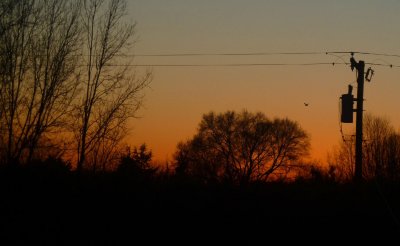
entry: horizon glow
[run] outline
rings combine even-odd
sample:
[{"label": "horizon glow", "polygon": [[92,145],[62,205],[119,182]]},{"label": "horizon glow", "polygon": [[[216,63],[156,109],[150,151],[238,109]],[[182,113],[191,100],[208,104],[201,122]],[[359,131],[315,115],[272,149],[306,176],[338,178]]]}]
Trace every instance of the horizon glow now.
[{"label": "horizon glow", "polygon": [[[133,54],[283,52],[361,51],[394,54],[400,54],[400,33],[393,23],[400,23],[400,2],[392,0],[383,1],[260,1],[220,0],[216,1],[174,0],[128,1],[128,16],[137,22],[137,40]],[[202,116],[210,111],[223,112],[228,110],[262,112],[269,118],[286,117],[299,123],[311,136],[311,159],[324,162],[327,154],[341,141],[338,104],[340,95],[347,92],[347,85],[353,83],[356,96],[356,74],[344,65],[322,65],[317,66],[235,67],[153,67],[154,79],[145,97],[144,106],[140,111],[141,118],[131,121],[132,131],[125,141],[132,145],[146,144],[153,150],[155,161],[171,160],[178,142],[190,139],[195,133]],[[396,130],[400,130],[400,115],[396,112],[400,101],[398,94],[400,90],[400,69],[376,66],[371,67],[376,71],[371,83],[366,82],[364,94],[365,99],[364,108],[366,113],[388,118]],[[350,55],[344,54],[340,58],[330,55],[279,56],[135,57],[135,64],[208,64],[265,63],[348,62]],[[395,64],[400,65],[400,58],[356,55],[354,59],[372,63]],[[344,134],[350,134],[355,124],[344,124]],[[304,102],[310,103],[308,107],[304,107]]]}]

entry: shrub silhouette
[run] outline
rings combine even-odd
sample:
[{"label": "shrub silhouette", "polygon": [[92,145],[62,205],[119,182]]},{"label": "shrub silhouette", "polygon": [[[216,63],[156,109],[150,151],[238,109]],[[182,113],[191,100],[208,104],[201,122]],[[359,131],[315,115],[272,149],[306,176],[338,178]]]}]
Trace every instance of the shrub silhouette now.
[{"label": "shrub silhouette", "polygon": [[147,149],[146,144],[142,144],[139,148],[135,147],[132,152],[128,146],[126,153],[125,152],[121,157],[120,163],[117,169],[117,173],[121,174],[125,176],[136,177],[149,177],[155,174],[158,169],[151,166],[152,155],[152,151]]}]

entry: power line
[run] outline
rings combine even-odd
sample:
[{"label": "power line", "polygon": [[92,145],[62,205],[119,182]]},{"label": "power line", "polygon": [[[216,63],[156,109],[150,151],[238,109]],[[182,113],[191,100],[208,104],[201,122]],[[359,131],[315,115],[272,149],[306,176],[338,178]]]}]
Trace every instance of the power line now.
[{"label": "power line", "polygon": [[143,67],[230,67],[251,66],[307,66],[328,65],[348,65],[345,63],[319,62],[315,62],[313,63],[247,63],[225,64],[106,64],[106,66],[112,66],[110,67],[117,66],[122,66]]},{"label": "power line", "polygon": [[[334,66],[337,65],[350,65],[346,62],[313,62],[311,63],[243,63],[221,64],[106,64],[105,67],[247,67],[254,66],[252,67],[261,66],[307,66],[330,65]],[[400,68],[400,65],[387,64],[377,63],[364,63],[367,65],[387,67],[394,68]],[[82,67],[88,65],[79,65]]]},{"label": "power line", "polygon": [[400,68],[400,65],[387,64],[377,63],[364,63],[366,64],[376,66],[380,66],[394,68]]},{"label": "power line", "polygon": [[380,56],[392,57],[396,57],[400,58],[400,55],[396,54],[392,54],[380,53],[362,52],[355,52],[355,54],[371,55]]},{"label": "power line", "polygon": [[[116,54],[113,56],[122,57],[174,57],[197,56],[262,56],[285,55],[323,55],[333,53],[337,53],[335,52],[246,52],[242,53],[158,53],[150,54],[152,53],[145,54],[147,53],[137,54]],[[90,55],[88,54],[80,54],[76,55],[73,56],[77,57],[89,57]],[[95,57],[100,55],[91,55]],[[345,53],[352,53],[350,52],[342,52]],[[38,55],[41,56],[46,56],[44,55]]]},{"label": "power line", "polygon": [[[159,54],[116,54],[115,57],[135,57],[133,56],[142,57],[178,57],[201,56],[265,56],[280,55],[284,56],[295,55],[331,55],[337,58],[334,62],[321,62],[299,63],[243,63],[221,64],[105,64],[109,67],[238,67],[261,66],[306,66],[329,65],[348,65],[350,64],[343,59],[344,54],[350,54],[352,55],[357,54],[392,57],[400,57],[400,55],[395,54],[379,53],[356,51],[332,51],[318,52],[312,51],[314,52],[262,52],[240,53],[181,53]],[[385,61],[385,63],[364,63],[369,65],[396,68],[400,68],[400,65],[395,65]],[[74,56],[78,57],[87,57],[90,55],[81,54]],[[79,66],[88,66],[83,64]],[[337,62],[339,60],[342,62]]]},{"label": "power line", "polygon": [[327,52],[324,54],[356,54],[367,55],[380,56],[391,57],[395,57],[400,58],[400,56],[399,54],[395,54],[379,53],[370,52],[356,51],[334,51],[332,52]]},{"label": "power line", "polygon": [[[315,62],[313,63],[244,63],[222,64],[107,64],[104,66],[113,67],[238,67],[259,66],[307,66],[330,65],[347,65],[350,63],[344,62]],[[387,67],[394,68],[400,68],[400,65],[387,64],[377,63],[364,63],[367,65]],[[86,66],[85,64],[80,66]]]},{"label": "power line", "polygon": [[284,55],[321,55],[326,54],[324,55],[333,54],[353,54],[372,55],[377,56],[396,57],[400,58],[400,55],[396,54],[378,53],[371,52],[355,51],[327,51],[323,52],[261,52],[239,53],[170,53],[162,54],[158,53],[154,54],[137,54],[117,55],[120,56],[124,56],[128,57],[132,56],[147,57],[169,57],[190,56],[261,56]]},{"label": "power line", "polygon": [[132,56],[153,57],[169,57],[190,56],[260,56],[281,55],[319,55],[326,54],[326,52],[254,52],[250,53],[181,53],[159,54],[140,54],[132,55],[134,54],[122,55],[118,55],[121,56],[128,56],[126,57]]},{"label": "power line", "polygon": [[[357,54],[378,56],[395,57],[400,58],[400,54],[394,54],[380,53],[357,51],[332,51],[318,52],[312,51],[314,52],[255,52],[233,53],[158,53],[150,54],[152,53],[126,54],[115,54],[115,56],[120,57],[177,57],[200,56],[264,56],[285,55],[321,55],[344,54]],[[74,55],[80,57],[85,57],[90,56],[86,54]],[[91,56],[97,56],[96,54]]]}]

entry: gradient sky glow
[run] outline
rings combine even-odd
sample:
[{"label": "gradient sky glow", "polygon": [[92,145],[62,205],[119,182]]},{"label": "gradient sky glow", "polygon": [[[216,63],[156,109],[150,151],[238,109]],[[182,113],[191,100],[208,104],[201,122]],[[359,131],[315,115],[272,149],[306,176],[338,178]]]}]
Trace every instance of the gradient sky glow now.
[{"label": "gradient sky glow", "polygon": [[[282,52],[358,51],[395,54],[400,54],[400,30],[397,25],[400,21],[400,1],[393,0],[361,1],[342,0],[334,1],[310,0],[306,1],[284,0],[137,0],[128,2],[128,12],[131,19],[137,21],[137,41],[133,54]],[[253,112],[260,111],[271,117],[287,117],[298,122],[311,136],[313,158],[324,161],[327,153],[340,141],[338,107],[339,97],[347,91],[347,84],[355,85],[356,74],[344,65],[303,67],[153,67],[154,77],[151,87],[146,93],[145,106],[140,112],[141,118],[132,121],[133,130],[127,142],[136,146],[144,142],[152,149],[156,160],[171,159],[177,143],[192,137],[203,114],[212,110],[218,112],[246,109]],[[375,75],[371,83],[366,83],[364,95],[366,99],[364,106],[366,112],[386,117],[391,121],[395,128],[400,130],[400,117],[398,109],[400,102],[400,68],[374,67]],[[218,64],[241,63],[278,63],[343,62],[336,57],[327,55],[306,55],[302,56],[240,56],[164,57],[135,57],[135,64]],[[355,59],[375,63],[387,63],[400,65],[400,58],[356,55]],[[347,125],[343,130],[349,134],[353,125]],[[347,62],[351,56],[344,54],[343,59]],[[309,102],[311,106],[305,107],[303,102]]]}]

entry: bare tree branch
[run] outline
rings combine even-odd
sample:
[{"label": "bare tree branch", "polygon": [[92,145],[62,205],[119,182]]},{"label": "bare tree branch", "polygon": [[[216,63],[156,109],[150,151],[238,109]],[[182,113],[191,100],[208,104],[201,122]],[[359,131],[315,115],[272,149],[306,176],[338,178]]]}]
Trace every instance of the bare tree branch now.
[{"label": "bare tree branch", "polygon": [[115,146],[117,142],[121,141],[121,138],[113,138],[112,135],[119,135],[126,130],[127,121],[135,116],[142,104],[143,91],[149,84],[151,80],[151,71],[136,79],[134,71],[129,71],[129,65],[118,69],[114,68],[110,69],[107,65],[112,62],[117,62],[117,54],[128,49],[130,42],[134,37],[134,30],[135,24],[125,24],[124,20],[126,4],[124,0],[112,0],[108,1],[96,0],[84,1],[83,23],[86,39],[88,56],[86,62],[85,80],[82,81],[83,92],[79,98],[76,115],[78,124],[75,128],[75,135],[77,139],[77,151],[78,157],[77,170],[81,171],[87,162],[86,157],[99,152],[99,146],[103,146],[108,142],[111,146]]}]

